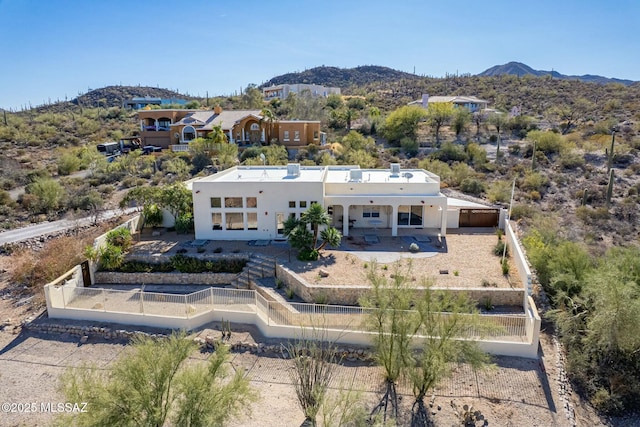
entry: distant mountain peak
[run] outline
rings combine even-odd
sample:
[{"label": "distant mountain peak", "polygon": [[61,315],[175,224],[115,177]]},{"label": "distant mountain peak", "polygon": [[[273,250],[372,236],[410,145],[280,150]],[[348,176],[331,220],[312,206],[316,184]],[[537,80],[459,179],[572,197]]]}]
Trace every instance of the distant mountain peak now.
[{"label": "distant mountain peak", "polygon": [[478,74],[478,76],[495,76],[507,74],[512,75],[516,75],[520,77],[525,75],[544,76],[551,76],[554,78],[563,79],[578,80],[600,84],[617,83],[628,85],[635,83],[634,81],[614,78],[609,78],[597,75],[587,74],[579,76],[562,74],[554,70],[550,71],[536,70],[523,63],[514,61],[501,65],[496,65]]},{"label": "distant mountain peak", "polygon": [[322,66],[316,67],[300,72],[289,73],[274,77],[262,84],[260,87],[265,87],[273,85],[302,83],[317,84],[327,86],[344,88],[353,85],[360,85],[370,83],[376,81],[393,81],[404,78],[409,79],[420,78],[417,75],[400,71],[387,67],[371,65],[366,65],[353,68],[342,68],[331,66]]}]

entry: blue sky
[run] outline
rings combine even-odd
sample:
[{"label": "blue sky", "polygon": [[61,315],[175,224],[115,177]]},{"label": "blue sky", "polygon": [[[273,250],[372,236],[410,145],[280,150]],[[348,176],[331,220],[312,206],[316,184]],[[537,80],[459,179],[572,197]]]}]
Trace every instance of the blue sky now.
[{"label": "blue sky", "polygon": [[17,109],[22,105],[74,98],[81,92],[113,84],[155,86],[177,90],[197,96],[231,94],[250,83],[260,84],[273,76],[323,65],[346,67],[377,65],[439,77],[449,73],[478,73],[494,65],[514,61],[522,62],[536,69],[555,70],[565,74],[594,74],[640,81],[640,3],[636,0],[527,0],[483,1],[379,0],[255,1],[191,0],[187,2],[155,0],[0,0],[0,107]]}]

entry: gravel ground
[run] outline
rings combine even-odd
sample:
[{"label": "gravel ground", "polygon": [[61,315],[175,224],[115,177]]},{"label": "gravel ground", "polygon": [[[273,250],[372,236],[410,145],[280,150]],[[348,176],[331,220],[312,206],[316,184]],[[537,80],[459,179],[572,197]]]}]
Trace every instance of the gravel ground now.
[{"label": "gravel ground", "polygon": [[[552,343],[546,335],[542,342],[541,360],[501,357],[494,358],[495,368],[475,373],[466,365],[457,366],[452,377],[444,381],[434,390],[433,419],[438,426],[456,425],[456,418],[450,405],[452,399],[457,405],[469,404],[483,413],[491,425],[569,426],[574,425],[566,414],[559,394],[558,373]],[[125,343],[92,338],[86,344],[80,344],[78,338],[63,334],[40,334],[26,331],[17,335],[4,331],[0,335],[0,402],[36,402],[64,402],[64,398],[57,390],[59,376],[69,367],[76,367],[86,362],[95,363],[99,368],[106,369],[126,347]],[[304,419],[288,376],[288,362],[272,355],[268,357],[249,353],[233,353],[230,363],[236,369],[244,369],[251,380],[251,385],[260,393],[260,399],[247,410],[244,418],[232,421],[231,426],[300,426]],[[373,408],[380,398],[382,380],[380,368],[366,364],[351,364],[339,367],[332,385],[332,394],[345,387],[359,391],[362,406]],[[18,425],[43,426],[51,424],[56,414],[39,412],[29,414],[9,412],[0,417],[0,426],[13,426]],[[238,326],[232,339],[247,342],[264,340],[254,328]],[[409,413],[412,400],[410,389],[402,384],[399,389],[403,413]],[[579,425],[597,425],[599,420],[588,414],[579,416]],[[197,363],[211,356],[205,352],[192,355],[192,362]],[[209,334],[211,330],[204,330],[201,335]]]}]

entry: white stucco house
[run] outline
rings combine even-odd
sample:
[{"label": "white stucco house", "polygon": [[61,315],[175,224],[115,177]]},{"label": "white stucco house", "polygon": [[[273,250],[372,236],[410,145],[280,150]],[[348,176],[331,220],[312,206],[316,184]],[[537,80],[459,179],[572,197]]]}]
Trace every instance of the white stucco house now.
[{"label": "white stucco house", "polygon": [[447,197],[440,192],[440,179],[436,174],[420,169],[400,169],[400,164],[392,164],[389,169],[362,169],[358,166],[301,166],[297,163],[284,166],[239,166],[193,181],[191,185],[193,194],[195,235],[196,239],[227,240],[277,239],[283,237],[283,223],[290,216],[298,217],[313,203],[322,204],[332,217],[332,224],[340,230],[344,236],[349,236],[350,228],[388,229],[393,237],[398,235],[398,230],[403,228],[424,229],[446,236],[447,222]]}]

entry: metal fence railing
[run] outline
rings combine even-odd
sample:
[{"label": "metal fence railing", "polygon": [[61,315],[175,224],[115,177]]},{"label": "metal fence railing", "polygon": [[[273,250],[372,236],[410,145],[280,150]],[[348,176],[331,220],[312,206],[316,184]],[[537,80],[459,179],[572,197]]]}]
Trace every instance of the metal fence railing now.
[{"label": "metal fence railing", "polygon": [[[69,287],[65,286],[55,287],[47,285],[47,294],[52,307],[57,308],[89,310],[118,313],[125,313],[182,318],[190,318],[210,312],[247,312],[259,314],[266,320],[269,325],[361,331],[367,331],[366,322],[373,309],[358,307],[269,301],[256,291],[224,288],[211,288],[188,294],[179,294],[152,292],[146,292],[139,289],[125,291],[112,289]],[[473,339],[523,342],[531,340],[534,321],[526,315],[482,314],[476,315],[441,313],[433,317],[432,322],[443,322],[459,321],[464,325],[462,336]],[[425,328],[419,334],[437,330]],[[403,312],[407,316],[416,315],[415,312]],[[473,322],[469,321],[471,316],[475,317]]]}]

